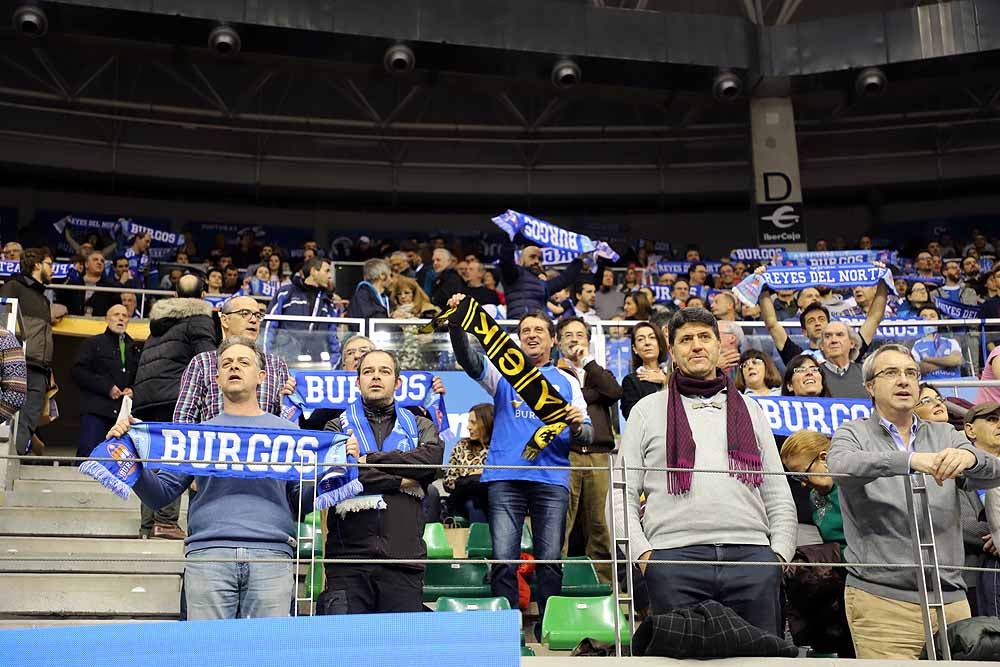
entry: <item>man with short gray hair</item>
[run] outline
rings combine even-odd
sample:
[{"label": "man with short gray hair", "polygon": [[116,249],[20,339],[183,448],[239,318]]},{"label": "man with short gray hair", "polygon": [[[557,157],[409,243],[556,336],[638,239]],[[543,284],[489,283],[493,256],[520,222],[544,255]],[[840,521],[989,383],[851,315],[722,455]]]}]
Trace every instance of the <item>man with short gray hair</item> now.
[{"label": "man with short gray hair", "polygon": [[[864,386],[875,407],[870,417],[845,423],[835,432],[827,459],[829,469],[838,485],[847,547],[844,554],[847,563],[904,563],[912,561],[912,540],[904,479],[907,474],[921,473],[931,476],[937,484],[927,483],[926,502],[930,503],[941,573],[942,595],[949,624],[971,616],[962,573],[949,567],[965,564],[959,497],[962,488],[992,488],[1000,485],[1000,466],[997,459],[970,444],[966,436],[947,423],[923,421],[913,413],[920,395],[920,372],[907,347],[889,343],[867,356],[862,369]],[[845,608],[858,659],[918,659],[925,644],[916,569],[898,567],[849,567],[845,595]],[[932,612],[935,629],[938,621]]]},{"label": "man with short gray hair", "polygon": [[391,314],[389,300],[386,294],[392,275],[392,271],[389,263],[382,259],[370,259],[364,263],[363,270],[364,281],[359,282],[350,301],[347,313],[348,317],[365,319],[374,318],[388,318]]},{"label": "man with short gray hair", "polygon": [[436,248],[432,254],[432,265],[436,275],[429,297],[432,303],[441,310],[446,310],[448,301],[453,295],[464,291],[466,283],[455,268],[456,259],[450,251],[444,248]]}]

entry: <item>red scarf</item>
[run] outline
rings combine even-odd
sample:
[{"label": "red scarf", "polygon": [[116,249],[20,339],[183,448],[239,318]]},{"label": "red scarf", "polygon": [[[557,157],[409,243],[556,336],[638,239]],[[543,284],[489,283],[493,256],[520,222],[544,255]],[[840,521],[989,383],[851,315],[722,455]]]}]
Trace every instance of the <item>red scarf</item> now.
[{"label": "red scarf", "polygon": [[[691,377],[677,371],[672,373],[669,382],[667,407],[666,456],[668,468],[683,468],[690,469],[694,467],[696,446],[682,401],[681,396],[709,398],[726,389],[728,394],[726,402],[726,417],[729,468],[736,472],[729,473],[748,486],[759,487],[763,482],[761,457],[752,422],[747,408],[732,380],[726,375],[719,373],[712,379]],[[667,471],[667,489],[669,494],[680,495],[691,491],[692,471]]]}]

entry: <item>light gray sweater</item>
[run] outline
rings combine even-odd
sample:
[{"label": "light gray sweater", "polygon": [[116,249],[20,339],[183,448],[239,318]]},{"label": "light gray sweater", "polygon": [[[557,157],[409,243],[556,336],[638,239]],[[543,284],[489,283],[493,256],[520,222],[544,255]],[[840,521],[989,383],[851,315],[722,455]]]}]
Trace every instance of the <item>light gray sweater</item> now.
[{"label": "light gray sweater", "polygon": [[[726,544],[768,546],[788,562],[794,555],[797,524],[796,512],[787,480],[781,475],[764,475],[760,488],[748,486],[727,473],[693,473],[690,492],[674,496],[666,491],[666,472],[661,470],[645,471],[630,466],[666,467],[666,409],[668,392],[662,391],[642,398],[632,409],[622,438],[618,456],[624,457],[628,465],[627,517],[632,557],[637,558],[646,551],[697,545]],[[740,400],[747,404],[765,471],[783,471],[775,441],[763,411],[753,399],[722,392],[708,401],[721,407],[700,407],[706,400],[681,397],[696,445],[694,470],[724,470],[729,469],[726,420],[726,400]],[[621,493],[613,492],[613,500],[617,534],[624,535]],[[640,494],[646,494],[644,518],[639,518]]]},{"label": "light gray sweater", "polygon": [[[844,555],[847,563],[877,563],[900,564],[914,562],[905,483],[911,452],[899,450],[876,411],[870,416],[843,424],[834,434],[828,457],[829,470],[834,473],[846,473],[851,477],[836,477],[847,545]],[[945,566],[964,565],[965,557],[960,510],[960,488],[954,479],[939,485],[929,476],[924,476],[930,504],[944,599],[948,603],[965,599],[966,584],[960,571]],[[977,457],[977,463],[959,478],[965,489],[1000,487],[1000,466],[996,458],[970,444],[965,435],[948,424],[919,421],[912,444],[913,452],[930,453],[949,448],[967,449]],[[849,567],[847,584],[878,596],[911,603],[919,603],[916,570],[893,567]]]}]

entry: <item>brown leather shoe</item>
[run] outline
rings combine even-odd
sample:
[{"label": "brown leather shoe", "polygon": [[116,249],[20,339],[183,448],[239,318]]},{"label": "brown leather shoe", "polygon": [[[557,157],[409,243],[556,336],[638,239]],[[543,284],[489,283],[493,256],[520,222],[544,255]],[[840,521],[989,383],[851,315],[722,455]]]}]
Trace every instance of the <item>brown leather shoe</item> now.
[{"label": "brown leather shoe", "polygon": [[152,538],[156,539],[183,540],[187,537],[185,531],[175,524],[163,523],[155,523],[152,532]]}]

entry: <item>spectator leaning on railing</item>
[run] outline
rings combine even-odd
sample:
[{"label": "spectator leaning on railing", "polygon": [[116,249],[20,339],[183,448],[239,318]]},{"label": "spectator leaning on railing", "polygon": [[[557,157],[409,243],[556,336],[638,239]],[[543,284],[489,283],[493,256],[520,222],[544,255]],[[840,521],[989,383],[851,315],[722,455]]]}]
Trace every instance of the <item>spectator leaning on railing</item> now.
[{"label": "spectator leaning on railing", "polygon": [[858,658],[916,659],[923,649],[924,639],[916,570],[890,566],[912,559],[911,528],[908,517],[904,475],[922,472],[935,478],[927,487],[939,559],[946,616],[950,623],[971,616],[961,573],[946,566],[963,564],[964,556],[956,478],[962,476],[968,489],[1000,486],[1000,465],[995,458],[975,447],[949,424],[922,421],[913,413],[919,397],[919,370],[907,347],[890,343],[873,352],[863,364],[864,384],[875,405],[871,417],[850,422],[836,430],[828,457],[830,473],[847,475],[837,477],[847,548],[844,555],[848,563],[888,563],[887,568],[849,567],[845,604]]}]

